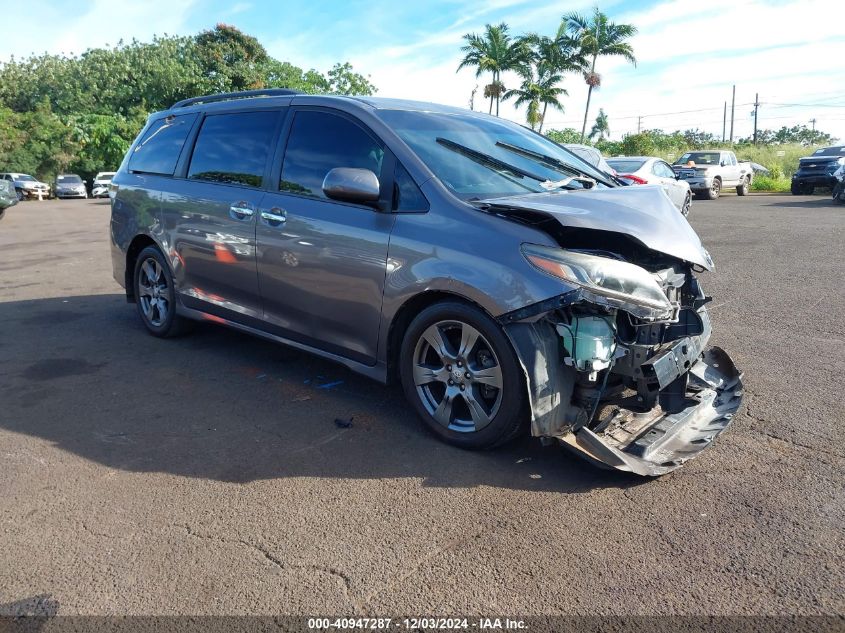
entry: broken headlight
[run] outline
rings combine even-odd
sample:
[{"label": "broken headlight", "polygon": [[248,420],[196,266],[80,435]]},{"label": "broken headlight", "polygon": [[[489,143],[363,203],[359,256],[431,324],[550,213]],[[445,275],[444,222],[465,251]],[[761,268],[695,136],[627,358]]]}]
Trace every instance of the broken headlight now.
[{"label": "broken headlight", "polygon": [[580,286],[587,295],[597,303],[624,310],[635,316],[649,320],[669,319],[673,313],[673,307],[655,278],[648,271],[631,263],[573,251],[531,244],[523,244],[522,251],[527,260],[540,270],[570,283]]}]

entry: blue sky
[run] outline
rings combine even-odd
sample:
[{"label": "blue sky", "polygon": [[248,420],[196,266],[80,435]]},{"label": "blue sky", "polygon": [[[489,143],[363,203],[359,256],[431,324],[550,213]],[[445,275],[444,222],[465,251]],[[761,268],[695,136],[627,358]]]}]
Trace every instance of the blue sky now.
[{"label": "blue sky", "polygon": [[[752,127],[751,108],[755,93],[760,93],[759,127],[771,128],[808,122],[815,117],[817,127],[845,139],[845,4],[840,0],[711,0],[703,5],[683,0],[604,0],[598,6],[614,20],[635,24],[640,32],[632,42],[639,62],[636,68],[618,60],[601,60],[598,67],[604,85],[594,96],[590,124],[601,106],[608,113],[613,138],[637,130],[640,115],[642,128],[684,129],[696,127],[721,135],[723,103],[730,100],[732,83],[737,83],[735,137],[750,135]],[[477,109],[484,107],[480,95],[487,80],[466,69],[456,74],[462,34],[483,29],[485,23],[507,22],[514,33],[533,31],[552,34],[565,11],[589,12],[596,2],[539,3],[529,0],[441,0],[410,2],[379,0],[310,1],[232,0],[117,0],[89,2],[30,0],[26,14],[41,16],[40,29],[7,30],[0,45],[0,61],[44,51],[72,53],[126,39],[148,40],[154,33],[191,34],[220,22],[230,23],[259,38],[273,56],[307,68],[326,70],[336,61],[349,61],[376,84],[380,95],[428,100],[467,107],[472,89],[478,85]],[[581,78],[572,74],[565,79],[564,113],[548,113],[546,127],[580,127],[587,90]],[[505,104],[502,115],[523,122],[524,114]],[[517,86],[517,77],[505,77],[506,86]]]}]

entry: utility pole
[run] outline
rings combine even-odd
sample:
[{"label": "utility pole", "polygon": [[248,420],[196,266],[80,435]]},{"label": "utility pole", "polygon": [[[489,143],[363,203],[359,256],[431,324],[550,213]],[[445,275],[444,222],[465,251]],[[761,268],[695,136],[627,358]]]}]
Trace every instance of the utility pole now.
[{"label": "utility pole", "polygon": [[754,123],[753,142],[755,146],[757,143],[757,125],[759,102],[759,93],[755,93],[754,114]]},{"label": "utility pole", "polygon": [[736,87],[734,83],[732,92],[731,111],[730,137],[730,144],[733,145],[734,133],[735,106],[735,97]]},{"label": "utility pole", "polygon": [[723,122],[722,141],[724,143],[726,139],[726,128],[727,106],[727,101],[724,102],[723,118]]},{"label": "utility pole", "polygon": [[815,125],[817,121],[816,118],[814,118],[810,120],[810,121],[812,125],[812,130],[814,133],[815,129]]},{"label": "utility pole", "polygon": [[637,134],[640,134],[641,130],[641,126],[642,116],[638,116],[638,130]]}]

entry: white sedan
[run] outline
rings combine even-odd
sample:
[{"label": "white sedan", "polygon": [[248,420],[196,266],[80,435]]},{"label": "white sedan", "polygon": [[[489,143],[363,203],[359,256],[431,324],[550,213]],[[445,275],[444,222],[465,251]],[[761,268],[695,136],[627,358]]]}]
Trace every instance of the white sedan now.
[{"label": "white sedan", "polygon": [[608,163],[617,173],[617,177],[628,182],[633,185],[652,184],[657,184],[661,185],[671,200],[684,216],[688,216],[691,206],[692,194],[688,183],[684,180],[678,180],[668,163],[659,158],[639,156],[641,157],[619,157],[606,159]]}]

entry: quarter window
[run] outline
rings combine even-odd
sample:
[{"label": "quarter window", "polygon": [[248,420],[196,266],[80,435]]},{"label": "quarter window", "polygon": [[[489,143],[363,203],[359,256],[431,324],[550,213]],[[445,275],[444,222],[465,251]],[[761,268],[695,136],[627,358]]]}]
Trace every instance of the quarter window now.
[{"label": "quarter window", "polygon": [[133,149],[128,165],[129,171],[163,175],[172,175],[174,171],[187,136],[196,117],[196,113],[191,115],[169,116],[154,122],[149,128],[143,138]]},{"label": "quarter window", "polygon": [[393,211],[427,211],[429,207],[428,203],[421,191],[405,168],[398,161],[395,166]]},{"label": "quarter window", "polygon": [[252,112],[225,114],[207,116],[204,120],[195,145],[188,174],[189,179],[205,180],[215,182],[260,187],[279,115],[277,111],[258,111]]},{"label": "quarter window", "polygon": [[322,188],[323,179],[331,169],[342,167],[369,169],[380,177],[384,153],[382,146],[359,126],[343,117],[324,112],[307,110],[297,112],[293,121],[286,149],[279,190],[290,193],[325,198]]}]

